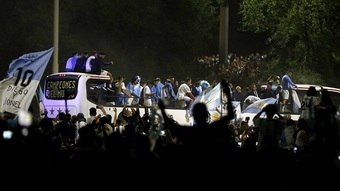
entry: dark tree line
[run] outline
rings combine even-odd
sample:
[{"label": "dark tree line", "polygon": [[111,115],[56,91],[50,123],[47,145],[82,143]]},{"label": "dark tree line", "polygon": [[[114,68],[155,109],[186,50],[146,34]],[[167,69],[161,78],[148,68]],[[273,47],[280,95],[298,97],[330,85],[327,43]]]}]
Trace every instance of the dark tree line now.
[{"label": "dark tree line", "polygon": [[263,33],[267,34],[269,47],[268,52],[269,57],[267,65],[269,70],[282,72],[285,68],[290,67],[299,73],[299,81],[307,83],[311,81],[338,86],[340,67],[340,2],[335,0],[304,0],[292,1],[270,0],[243,0],[241,4],[242,24],[244,28],[250,31]]}]

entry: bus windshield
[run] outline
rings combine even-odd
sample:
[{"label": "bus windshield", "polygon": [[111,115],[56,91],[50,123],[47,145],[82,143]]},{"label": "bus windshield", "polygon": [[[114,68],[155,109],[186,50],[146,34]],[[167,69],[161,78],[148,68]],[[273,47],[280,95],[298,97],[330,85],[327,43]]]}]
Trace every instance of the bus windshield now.
[{"label": "bus windshield", "polygon": [[64,77],[56,76],[52,76],[48,78],[47,77],[45,84],[45,95],[46,99],[60,100],[69,99],[73,99],[77,96],[78,90],[77,91],[78,84],[78,80],[77,76],[62,76]]}]

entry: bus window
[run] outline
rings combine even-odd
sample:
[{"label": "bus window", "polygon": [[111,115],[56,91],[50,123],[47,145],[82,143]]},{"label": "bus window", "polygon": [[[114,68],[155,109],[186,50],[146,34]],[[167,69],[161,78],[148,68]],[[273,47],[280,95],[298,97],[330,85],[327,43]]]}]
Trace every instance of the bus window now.
[{"label": "bus window", "polygon": [[87,100],[97,105],[110,106],[112,106],[114,103],[114,96],[113,92],[109,91],[103,87],[107,83],[109,83],[109,81],[101,79],[89,79],[86,84],[87,94]]}]

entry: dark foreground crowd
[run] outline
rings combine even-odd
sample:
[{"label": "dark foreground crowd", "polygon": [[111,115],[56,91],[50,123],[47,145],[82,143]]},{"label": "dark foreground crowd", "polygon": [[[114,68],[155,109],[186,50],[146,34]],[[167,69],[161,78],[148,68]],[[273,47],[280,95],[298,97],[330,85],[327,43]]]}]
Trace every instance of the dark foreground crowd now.
[{"label": "dark foreground crowd", "polygon": [[[210,118],[205,104],[199,102],[193,107],[194,126],[181,126],[167,116],[162,100],[158,105],[162,112],[163,120],[152,113],[140,116],[138,108],[131,113],[121,112],[113,125],[105,116],[97,117],[93,122],[73,131],[72,124],[78,120],[68,120],[62,116],[58,124],[46,117],[28,126],[21,125],[17,119],[0,119],[1,134],[9,130],[13,133],[11,137],[0,137],[1,162],[3,169],[41,169],[49,173],[57,171],[62,173],[86,176],[103,176],[98,174],[89,175],[85,173],[94,170],[108,173],[107,177],[123,173],[130,178],[146,178],[151,180],[157,177],[172,174],[176,177],[199,175],[209,176],[219,174],[223,177],[229,176],[246,181],[256,178],[265,180],[269,177],[278,176],[277,182],[295,180],[304,177],[316,178],[322,176],[338,173],[337,139],[338,129],[338,123],[336,117],[321,122],[327,130],[314,136],[313,143],[302,146],[283,147],[278,141],[282,140],[282,132],[286,125],[286,119],[273,117],[276,113],[275,106],[269,105],[261,111],[267,113],[267,118],[254,119],[255,126],[243,141],[238,139],[234,127],[230,122],[234,117],[233,108],[231,102],[226,103],[227,114],[217,121],[211,123],[206,119]],[[230,100],[230,90],[224,81],[223,85],[225,94]],[[151,173],[151,175],[142,175],[145,173]]]}]

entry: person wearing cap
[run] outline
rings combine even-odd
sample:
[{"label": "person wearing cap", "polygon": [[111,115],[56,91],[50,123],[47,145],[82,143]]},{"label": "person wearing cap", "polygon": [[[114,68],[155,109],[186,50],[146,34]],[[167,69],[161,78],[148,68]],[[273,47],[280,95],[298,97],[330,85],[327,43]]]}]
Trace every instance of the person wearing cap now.
[{"label": "person wearing cap", "polygon": [[205,80],[201,80],[200,82],[200,86],[201,86],[203,92],[208,88],[210,87],[210,83],[209,82]]}]

